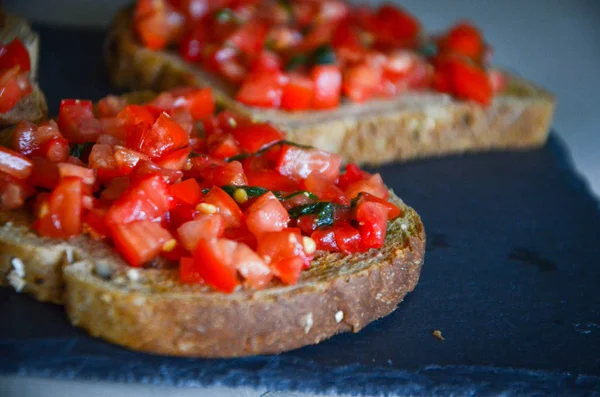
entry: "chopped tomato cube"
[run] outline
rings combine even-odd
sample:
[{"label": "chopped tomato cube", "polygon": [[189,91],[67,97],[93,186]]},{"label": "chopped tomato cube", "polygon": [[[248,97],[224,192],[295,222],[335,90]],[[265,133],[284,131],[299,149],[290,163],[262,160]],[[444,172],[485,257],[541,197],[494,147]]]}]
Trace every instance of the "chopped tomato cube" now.
[{"label": "chopped tomato cube", "polygon": [[32,161],[26,157],[10,149],[0,146],[0,171],[8,174],[18,179],[27,179],[31,175],[33,167]]},{"label": "chopped tomato cube", "polygon": [[173,8],[167,0],[137,0],[134,12],[134,26],[138,36],[144,45],[149,48],[155,50],[159,50],[163,48],[179,35],[184,23],[184,17]]},{"label": "chopped tomato cube", "polygon": [[208,149],[209,154],[214,157],[220,159],[224,159],[235,156],[241,153],[240,147],[235,139],[231,133],[223,133],[219,134],[214,134],[208,137],[207,141]]},{"label": "chopped tomato cube", "polygon": [[58,126],[62,134],[68,141],[77,143],[94,142],[102,132],[102,127],[100,121],[94,117],[91,101],[83,100],[63,99],[60,104],[58,120]]},{"label": "chopped tomato cube", "polygon": [[435,62],[434,88],[439,91],[449,93],[460,99],[478,102],[484,105],[489,105],[493,96],[493,88],[489,78],[485,70],[476,65],[472,65],[461,59],[456,57],[442,57]]},{"label": "chopped tomato cube", "polygon": [[69,163],[58,163],[57,166],[60,178],[62,179],[68,177],[76,177],[81,179],[84,184],[89,185],[93,185],[95,182],[95,174],[93,169],[87,168]]},{"label": "chopped tomato cube", "polygon": [[232,129],[232,135],[237,141],[240,147],[245,151],[249,153],[254,153],[271,144],[281,141],[284,137],[283,133],[269,123],[254,123],[256,124],[242,125]]},{"label": "chopped tomato cube", "polygon": [[197,244],[194,254],[194,271],[198,273],[198,277],[202,279],[208,284],[220,291],[230,293],[234,291],[239,282],[237,271],[233,262],[233,255],[238,243],[225,239],[212,239],[208,240],[200,239]]},{"label": "chopped tomato cube", "polygon": [[258,56],[252,61],[250,68],[251,73],[277,72],[282,70],[282,62],[280,57],[276,53],[266,50],[262,50]]},{"label": "chopped tomato cube", "polygon": [[342,79],[341,72],[339,66],[333,65],[318,65],[313,68],[311,74],[314,86],[314,93],[312,107],[315,109],[329,109],[337,107],[340,103]]},{"label": "chopped tomato cube", "polygon": [[176,229],[183,224],[192,220],[200,213],[194,207],[186,206],[177,206],[169,211],[167,218],[168,218],[168,224],[171,229]]},{"label": "chopped tomato cube", "polygon": [[110,236],[110,232],[105,222],[106,208],[94,208],[86,213],[84,217],[83,224],[83,229],[84,233],[90,235],[93,239],[97,240],[106,238]]},{"label": "chopped tomato cube", "polygon": [[202,196],[202,192],[199,185],[195,179],[188,179],[186,180],[169,186],[169,192],[172,197],[177,201],[185,205],[189,205],[194,206],[199,203]]},{"label": "chopped tomato cube", "polygon": [[346,165],[346,169],[344,173],[340,176],[338,181],[338,185],[343,191],[347,188],[350,183],[356,182],[370,177],[370,174],[360,169],[355,163],[350,163]]},{"label": "chopped tomato cube", "polygon": [[238,242],[243,243],[255,250],[257,245],[257,241],[256,236],[249,231],[245,225],[241,225],[243,226],[239,228],[229,228],[225,230],[224,235],[225,238]]},{"label": "chopped tomato cube", "polygon": [[115,224],[110,226],[112,234],[112,240],[117,251],[121,254],[128,264],[134,267],[139,267],[155,258],[162,251],[164,244],[172,239],[171,234],[159,224],[148,220],[140,220],[125,224]]},{"label": "chopped tomato cube", "polygon": [[151,161],[147,160],[141,160],[131,172],[130,176],[132,181],[138,180],[145,177],[149,175],[154,175],[158,174],[169,184],[175,183],[177,181],[183,176],[183,171],[174,170],[163,168],[155,164]]},{"label": "chopped tomato cube", "polygon": [[349,254],[359,252],[361,251],[361,243],[362,239],[361,236],[360,231],[353,227],[347,222],[338,222],[333,228],[335,236],[335,241],[338,248],[341,252]]},{"label": "chopped tomato cube", "polygon": [[41,157],[33,157],[32,159],[33,167],[32,172],[28,180],[28,183],[33,186],[46,188],[47,189],[54,189],[59,181],[59,176],[58,169],[55,163],[51,162],[45,158]]},{"label": "chopped tomato cube", "polygon": [[288,79],[282,73],[274,72],[265,72],[251,75],[245,79],[236,96],[236,100],[250,106],[269,108],[280,108],[283,89]]},{"label": "chopped tomato cube", "polygon": [[317,173],[323,178],[330,181],[336,180],[339,175],[340,167],[343,158],[340,155],[323,151],[315,148],[307,149],[286,144],[282,146],[280,158],[276,168],[282,175],[298,179],[305,179],[312,173]]},{"label": "chopped tomato cube", "polygon": [[120,111],[116,117],[126,126],[133,127],[143,123],[147,127],[152,126],[156,121],[158,117],[156,113],[155,109],[150,106],[146,105],[127,105]]},{"label": "chopped tomato cube", "polygon": [[251,56],[260,53],[264,46],[265,39],[266,39],[269,27],[262,21],[254,20],[247,22],[239,28],[228,38],[228,42],[234,45],[241,52]]},{"label": "chopped tomato cube", "polygon": [[282,175],[277,171],[273,170],[264,170],[262,171],[248,171],[246,174],[248,181],[247,185],[252,186],[259,186],[274,191],[282,191],[289,192],[298,190],[300,186],[300,183],[290,177]]},{"label": "chopped tomato cube", "polygon": [[380,174],[374,174],[366,179],[360,180],[349,184],[344,191],[346,196],[350,199],[353,199],[358,196],[361,192],[365,192],[377,197],[385,199],[389,196],[389,192],[384,184]]},{"label": "chopped tomato cube", "polygon": [[156,174],[152,174],[131,183],[122,196],[115,201],[108,211],[107,216],[107,224],[124,224],[142,220],[153,220],[161,216],[170,209],[171,205],[171,197],[170,197],[167,184],[162,177]]},{"label": "chopped tomato cube", "polygon": [[216,211],[224,217],[226,226],[228,228],[234,228],[242,226],[243,216],[242,211],[234,199],[229,196],[224,190],[217,186],[214,186],[206,195],[203,200],[203,203],[210,204],[216,207]]},{"label": "chopped tomato cube", "polygon": [[265,286],[272,278],[272,272],[265,262],[256,252],[246,245],[242,243],[237,243],[236,249],[233,255],[233,261],[239,273],[244,277],[246,284],[254,288],[260,288]]},{"label": "chopped tomato cube", "polygon": [[268,232],[264,233],[259,237],[257,250],[258,254],[264,258],[269,265],[274,275],[280,279],[284,284],[295,284],[299,279],[301,270],[310,263],[310,256],[306,252],[300,234],[289,231],[279,231],[277,232]]},{"label": "chopped tomato cube", "polygon": [[147,155],[153,159],[159,158],[169,152],[189,145],[189,137],[179,124],[174,121],[166,114],[163,112],[149,129],[144,125],[138,125],[134,133],[127,137],[127,146],[132,149],[136,150]]},{"label": "chopped tomato cube", "polygon": [[5,113],[13,109],[22,98],[31,93],[31,85],[29,81],[29,77],[27,72],[20,72],[18,64],[10,69],[0,70],[0,113]]},{"label": "chopped tomato cube", "polygon": [[375,17],[375,21],[371,27],[376,35],[376,41],[384,45],[399,46],[397,45],[408,46],[414,44],[420,30],[420,25],[416,19],[405,11],[393,5],[386,4],[380,7]]},{"label": "chopped tomato cube", "polygon": [[9,69],[17,65],[18,65],[21,72],[26,72],[31,69],[30,58],[27,50],[20,39],[16,38],[6,45],[0,45],[0,69]]},{"label": "chopped tomato cube", "polygon": [[203,58],[203,49],[207,43],[207,35],[205,27],[201,25],[196,25],[185,34],[181,39],[179,43],[179,54],[185,61],[193,63],[201,61]]},{"label": "chopped tomato cube", "polygon": [[175,150],[163,156],[155,161],[157,165],[163,168],[173,170],[182,170],[188,163],[190,154],[192,149],[190,148],[185,148],[181,149]]},{"label": "chopped tomato cube", "polygon": [[281,102],[281,108],[290,111],[311,109],[314,95],[314,85],[312,80],[308,77],[300,75],[290,75],[289,80],[283,91]]},{"label": "chopped tomato cube", "polygon": [[169,91],[158,96],[152,103],[154,105],[163,110],[168,111],[176,109],[184,109],[188,111],[194,121],[202,120],[214,114],[215,106],[211,89],[205,88],[204,89],[191,87],[181,87]]},{"label": "chopped tomato cube", "polygon": [[199,214],[194,220],[184,223],[179,227],[177,229],[177,233],[184,248],[193,253],[199,241],[201,239],[212,239],[220,237],[223,235],[225,228],[225,220],[223,216],[217,212],[213,214]]},{"label": "chopped tomato cube", "polygon": [[195,264],[195,260],[190,257],[181,257],[179,261],[179,279],[182,283],[187,284],[200,284],[204,282],[204,281],[200,274],[196,269]]},{"label": "chopped tomato cube", "polygon": [[232,186],[244,186],[248,185],[248,181],[241,163],[237,161],[233,161],[221,166],[212,166],[205,168],[203,175],[204,180],[212,185],[221,186],[231,185]]},{"label": "chopped tomato cube", "polygon": [[34,224],[35,230],[42,236],[56,238],[70,238],[80,234],[81,230],[83,181],[75,177],[64,177],[58,184],[50,194],[47,201],[41,205],[38,218]]},{"label": "chopped tomato cube", "polygon": [[127,105],[127,99],[123,97],[119,96],[112,95],[108,95],[97,102],[96,109],[99,118],[109,118],[116,117]]},{"label": "chopped tomato cube", "polygon": [[367,201],[376,202],[385,206],[388,210],[388,220],[392,220],[396,218],[402,214],[402,210],[392,203],[385,199],[375,196],[368,193],[361,193],[360,197],[359,202]]},{"label": "chopped tomato cube", "polygon": [[378,94],[381,88],[382,80],[382,76],[381,69],[370,66],[366,64],[361,64],[347,68],[344,72],[342,90],[347,97],[356,102],[363,102]]},{"label": "chopped tomato cube", "polygon": [[379,248],[383,245],[386,236],[388,216],[388,209],[386,205],[370,201],[364,201],[357,206],[356,211],[356,219],[358,223],[361,237],[361,245],[364,249]]},{"label": "chopped tomato cube", "polygon": [[349,206],[350,200],[345,195],[343,191],[329,180],[325,179],[320,174],[312,172],[304,182],[305,189],[318,196],[321,201],[328,201]]},{"label": "chopped tomato cube", "polygon": [[24,204],[26,199],[36,192],[34,189],[28,185],[25,181],[17,179],[6,173],[0,172],[0,210],[10,210],[22,207]]},{"label": "chopped tomato cube", "polygon": [[331,252],[335,252],[340,250],[337,244],[336,240],[336,236],[333,228],[329,228],[325,229],[320,229],[316,230],[311,234],[311,238],[315,241],[317,250]]},{"label": "chopped tomato cube", "polygon": [[246,211],[246,221],[248,228],[254,235],[259,236],[265,232],[280,231],[287,227],[290,219],[288,212],[272,192],[267,192],[254,201]]},{"label": "chopped tomato cube", "polygon": [[467,22],[461,22],[453,27],[439,42],[439,50],[442,52],[449,52],[468,57],[476,61],[480,60],[483,54],[485,46],[480,32],[475,26]]}]

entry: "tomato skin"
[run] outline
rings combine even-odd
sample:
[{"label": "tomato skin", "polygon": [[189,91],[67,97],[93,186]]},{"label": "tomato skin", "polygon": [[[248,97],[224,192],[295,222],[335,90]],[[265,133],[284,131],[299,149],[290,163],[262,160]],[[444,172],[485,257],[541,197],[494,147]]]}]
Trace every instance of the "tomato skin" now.
[{"label": "tomato skin", "polygon": [[176,229],[183,224],[192,220],[200,213],[193,207],[185,206],[178,206],[171,209],[165,218],[168,218],[169,223],[168,224],[169,228]]},{"label": "tomato skin", "polygon": [[237,142],[231,133],[223,133],[219,134],[214,134],[208,137],[207,141],[208,149],[209,154],[214,157],[220,159],[224,159],[235,156],[241,153],[241,150]]},{"label": "tomato skin", "polygon": [[117,199],[110,208],[107,213],[107,222],[109,225],[116,224],[126,224],[134,221],[147,220],[152,220],[164,214],[171,206],[171,199],[169,193],[167,184],[162,177],[156,174],[151,174],[143,178],[130,184],[122,196]]},{"label": "tomato skin", "polygon": [[33,164],[31,160],[24,156],[10,149],[0,146],[0,171],[8,174],[18,179],[27,179],[31,175],[33,168]]},{"label": "tomato skin", "polygon": [[195,267],[195,260],[191,257],[181,257],[179,261],[179,281],[185,284],[201,284],[205,282]]},{"label": "tomato skin", "polygon": [[338,107],[340,103],[342,78],[339,66],[333,65],[318,65],[313,68],[311,74],[314,86],[314,94],[312,106],[315,109],[330,109]]},{"label": "tomato skin", "polygon": [[275,143],[283,139],[284,139],[284,134],[270,124],[268,123],[255,123],[257,124],[243,125],[232,129],[232,135],[237,141],[240,147],[245,151],[249,153],[254,153],[267,146]]},{"label": "tomato skin", "polygon": [[203,175],[204,181],[211,185],[220,186],[224,186],[228,185],[235,186],[244,186],[249,185],[241,163],[237,161],[233,161],[221,166],[211,166],[205,169]]},{"label": "tomato skin", "polygon": [[40,187],[48,189],[54,189],[59,181],[59,176],[58,169],[55,163],[53,163],[42,157],[33,157],[32,159],[33,167],[32,172],[27,182],[31,185],[36,187]]},{"label": "tomato skin", "polygon": [[51,121],[38,125],[24,121],[18,124],[15,129],[11,141],[11,145],[14,150],[26,156],[39,156],[44,157],[54,162],[66,161],[69,155],[69,146],[68,142],[61,134],[55,122]]},{"label": "tomato skin", "polygon": [[194,252],[194,270],[198,273],[198,277],[202,279],[208,284],[220,291],[227,293],[232,293],[239,283],[236,270],[232,263],[232,259],[237,243],[230,240],[222,239],[212,239],[208,240],[200,239]]},{"label": "tomato skin", "polygon": [[242,243],[246,245],[256,251],[257,243],[257,239],[255,235],[249,231],[245,225],[242,225],[242,227],[236,228],[231,228],[225,229],[224,233],[224,237],[231,240]]},{"label": "tomato skin", "polygon": [[300,75],[291,75],[288,82],[283,91],[281,102],[281,108],[290,111],[294,111],[310,109],[312,107],[314,94],[314,86],[313,82],[310,78]]},{"label": "tomato skin", "polygon": [[127,146],[142,153],[147,155],[152,159],[156,159],[169,152],[189,145],[189,137],[179,124],[172,120],[166,113],[162,113],[151,127],[147,128],[143,125],[138,124],[135,133],[127,137]]},{"label": "tomato skin", "polygon": [[359,204],[356,209],[356,220],[358,221],[361,238],[361,245],[363,249],[379,248],[383,245],[386,236],[388,215],[388,210],[386,206],[377,202],[366,201]]},{"label": "tomato skin", "polygon": [[173,151],[163,156],[155,161],[157,165],[163,168],[171,170],[182,170],[188,163],[190,154],[192,149],[190,148],[181,148]]},{"label": "tomato skin", "polygon": [[205,203],[214,205],[219,213],[224,217],[226,226],[228,228],[236,228],[242,226],[243,214],[237,203],[222,189],[215,185],[205,196],[202,201]]},{"label": "tomato skin", "polygon": [[25,96],[30,94],[32,91],[28,75],[25,71],[20,73],[18,65],[10,69],[0,70],[0,113],[5,113],[13,109],[20,100]]},{"label": "tomato skin", "polygon": [[372,195],[368,193],[361,193],[361,198],[360,196],[359,203],[365,201],[369,201],[378,203],[383,205],[387,207],[388,213],[388,220],[392,220],[402,215],[402,210],[398,207],[392,203],[385,199]]},{"label": "tomato skin", "polygon": [[276,168],[282,175],[298,179],[305,179],[312,173],[318,173],[326,180],[331,181],[335,180],[339,176],[340,166],[343,158],[340,155],[323,151],[315,148],[307,149],[285,144],[282,147],[279,161]]},{"label": "tomato skin", "polygon": [[163,168],[155,164],[151,161],[147,160],[140,160],[137,164],[133,169],[129,175],[132,181],[136,181],[143,178],[147,177],[149,175],[158,175],[162,177],[168,184],[172,184],[176,182],[183,176],[183,172],[178,170],[174,170]]},{"label": "tomato skin", "polygon": [[0,210],[4,211],[16,209],[22,207],[25,203],[26,199],[35,193],[35,190],[24,181],[13,177],[7,173],[0,172]]},{"label": "tomato skin", "polygon": [[439,50],[442,52],[454,53],[460,55],[470,58],[476,61],[480,60],[483,54],[485,47],[481,34],[475,26],[467,22],[461,22],[451,28],[445,36],[439,41]]},{"label": "tomato skin", "polygon": [[92,102],[87,100],[63,99],[60,104],[58,120],[58,126],[62,134],[68,141],[76,143],[95,142],[98,137],[102,132],[102,127],[99,121],[95,117],[93,113]]},{"label": "tomato skin", "polygon": [[333,227],[336,244],[339,250],[344,253],[350,254],[362,251],[362,237],[360,231],[353,227],[347,222],[340,222]]},{"label": "tomato skin", "polygon": [[26,72],[30,71],[31,67],[29,54],[27,50],[20,39],[16,38],[6,45],[0,45],[0,69],[8,69],[18,65],[21,72]]},{"label": "tomato skin", "polygon": [[206,36],[205,29],[201,26],[196,26],[184,35],[179,43],[179,54],[185,61],[193,63],[201,61],[203,57],[202,49],[206,42],[207,37]]},{"label": "tomato skin", "polygon": [[76,177],[82,180],[83,183],[92,186],[95,182],[95,174],[93,169],[91,169],[69,163],[62,162],[57,164],[58,172],[61,179],[68,177]]},{"label": "tomato skin", "polygon": [[333,228],[321,229],[313,231],[310,237],[315,241],[317,250],[331,252],[339,251],[340,250],[337,244],[336,239],[335,233]]},{"label": "tomato skin", "polygon": [[389,198],[389,193],[380,175],[381,174],[374,174],[365,179],[349,183],[349,184],[344,191],[347,198],[351,200],[358,196],[361,192],[365,192],[377,197],[385,199]]},{"label": "tomato skin", "polygon": [[257,253],[267,261],[274,275],[280,279],[284,284],[295,284],[299,279],[301,270],[310,263],[310,256],[305,252],[301,236],[297,233],[289,231],[279,231],[262,233],[258,240]]},{"label": "tomato skin", "polygon": [[42,236],[56,238],[67,239],[79,235],[81,231],[82,203],[83,182],[80,178],[72,177],[64,177],[58,184],[50,194],[47,201],[44,205],[47,210],[43,211],[34,223],[34,229]]},{"label": "tomato skin", "polygon": [[215,104],[213,99],[212,90],[207,88],[181,87],[162,93],[150,103],[161,110],[169,112],[173,118],[175,116],[173,110],[184,110],[188,112],[192,119],[196,121],[202,120],[213,115],[215,108]]},{"label": "tomato skin", "polygon": [[258,73],[251,75],[246,78],[236,94],[236,100],[250,106],[268,108],[279,108],[281,104],[283,89],[288,79],[283,74],[275,72],[266,72],[264,73]]},{"label": "tomato skin", "polygon": [[490,80],[485,70],[478,66],[470,64],[464,60],[456,57],[451,56],[449,57],[441,57],[434,63],[435,69],[434,84],[434,88],[439,91],[448,93],[460,99],[474,101],[486,106],[491,103],[493,96],[493,88]]},{"label": "tomato skin", "polygon": [[187,205],[194,206],[199,203],[202,196],[202,192],[199,185],[195,179],[188,179],[186,180],[169,186],[169,192],[172,197],[178,202],[182,204]]},{"label": "tomato skin", "polygon": [[225,228],[225,219],[221,214],[217,213],[213,214],[201,214],[194,219],[181,225],[177,229],[177,234],[184,248],[191,252],[194,252],[200,239],[211,239],[220,237],[223,235]]},{"label": "tomato skin", "polygon": [[267,192],[254,201],[246,211],[246,222],[249,230],[257,237],[266,232],[280,231],[287,227],[290,220],[288,212],[272,192]]},{"label": "tomato skin", "polygon": [[112,240],[115,246],[116,250],[120,253],[130,266],[135,267],[139,267],[155,258],[161,251],[164,244],[172,238],[171,234],[159,224],[148,220],[140,220],[125,224],[114,224],[109,226],[111,231]]},{"label": "tomato skin", "polygon": [[328,201],[344,205],[350,205],[350,200],[345,195],[343,191],[329,180],[322,177],[317,173],[311,173],[304,182],[304,185],[307,190],[318,196],[321,201]]}]

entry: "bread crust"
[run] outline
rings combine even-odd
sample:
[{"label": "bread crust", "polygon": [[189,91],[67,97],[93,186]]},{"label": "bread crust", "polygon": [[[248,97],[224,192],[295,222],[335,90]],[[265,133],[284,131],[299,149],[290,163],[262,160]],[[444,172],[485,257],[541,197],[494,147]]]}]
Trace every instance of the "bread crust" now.
[{"label": "bread crust", "polygon": [[131,9],[123,9],[115,18],[106,40],[105,57],[112,81],[119,88],[164,90],[183,85],[207,86],[212,88],[218,101],[224,106],[249,116],[258,121],[272,121],[288,133],[288,139],[342,154],[346,161],[375,164],[474,151],[533,148],[541,145],[546,141],[555,108],[555,99],[550,93],[518,77],[509,74],[508,90],[495,98],[491,106],[485,107],[474,103],[455,100],[444,94],[428,92],[406,94],[394,99],[370,101],[364,104],[344,103],[339,109],[328,111],[287,112],[276,110],[264,110],[245,106],[233,99],[233,88],[198,68],[188,64],[177,56],[166,51],[152,51],[139,44],[131,28]]},{"label": "bread crust", "polygon": [[32,30],[28,22],[24,19],[14,15],[6,14],[0,11],[0,43],[4,44],[13,40],[18,37],[23,43],[29,53],[31,66],[30,77],[32,84],[32,93],[19,101],[15,107],[8,112],[4,113],[0,113],[0,128],[9,126],[25,120],[36,123],[46,120],[48,111],[45,97],[43,93],[35,82],[37,75],[39,52],[39,37],[37,33]]}]

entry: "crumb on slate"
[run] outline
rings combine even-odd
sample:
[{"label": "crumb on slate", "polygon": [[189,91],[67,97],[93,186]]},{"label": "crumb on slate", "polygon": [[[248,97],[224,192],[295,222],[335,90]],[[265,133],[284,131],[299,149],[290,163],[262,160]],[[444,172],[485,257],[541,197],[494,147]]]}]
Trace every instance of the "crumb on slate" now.
[{"label": "crumb on slate", "polygon": [[442,335],[441,331],[439,330],[434,330],[432,333],[433,336],[440,340],[445,340],[445,339]]}]

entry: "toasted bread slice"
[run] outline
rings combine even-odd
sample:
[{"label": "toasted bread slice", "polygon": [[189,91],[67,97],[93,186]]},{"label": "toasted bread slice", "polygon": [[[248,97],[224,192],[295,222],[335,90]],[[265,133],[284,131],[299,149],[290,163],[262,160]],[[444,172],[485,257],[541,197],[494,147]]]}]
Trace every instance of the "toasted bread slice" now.
[{"label": "toasted bread slice", "polygon": [[22,41],[29,53],[31,66],[30,77],[32,84],[32,93],[23,99],[12,109],[6,113],[0,113],[0,127],[12,125],[24,120],[35,122],[39,122],[45,119],[48,111],[45,97],[36,82],[39,53],[39,37],[37,33],[32,30],[28,22],[24,19],[14,15],[6,14],[0,11],[0,43],[4,44],[18,38]]},{"label": "toasted bread slice", "polygon": [[131,26],[132,9],[125,9],[116,16],[106,41],[106,60],[113,83],[121,88],[165,90],[180,85],[210,86],[223,105],[261,121],[270,121],[287,131],[289,140],[342,154],[346,161],[375,164],[456,153],[497,149],[528,148],[542,145],[546,140],[555,108],[555,98],[546,91],[514,75],[509,75],[508,88],[488,107],[453,99],[448,95],[430,92],[407,93],[394,99],[372,100],[364,104],[343,103],[339,109],[328,111],[289,112],[251,108],[234,100],[234,88],[212,75],[184,61],[174,52],[149,50],[138,42]]},{"label": "toasted bread slice", "polygon": [[424,257],[425,232],[418,214],[392,194],[392,201],[401,208],[403,215],[389,223],[386,241],[381,249],[353,255],[325,254],[318,256],[296,285],[286,286],[274,281],[263,290],[242,289],[230,294],[221,293],[202,285],[184,285],[179,283],[177,270],[135,269],[127,266],[118,254],[106,244],[85,238],[78,238],[67,242],[38,237],[31,229],[32,217],[23,211],[0,213],[0,283],[12,285],[15,289],[32,294],[37,299],[65,304],[72,323],[85,329],[93,335],[135,350],[170,355],[205,357],[231,357],[282,352],[321,341],[337,333],[348,331],[357,332],[369,323],[392,312],[407,293],[414,289],[418,281]]}]

